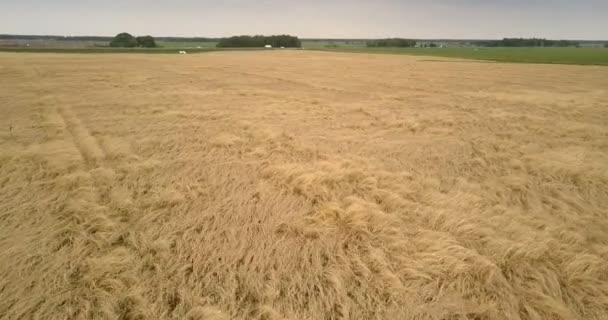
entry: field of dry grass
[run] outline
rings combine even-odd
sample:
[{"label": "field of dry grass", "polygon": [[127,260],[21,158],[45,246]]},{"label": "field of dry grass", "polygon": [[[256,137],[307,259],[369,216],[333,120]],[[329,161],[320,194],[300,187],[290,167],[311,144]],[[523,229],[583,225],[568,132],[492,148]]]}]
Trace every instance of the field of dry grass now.
[{"label": "field of dry grass", "polygon": [[426,319],[430,320],[483,319],[608,319],[608,67],[501,64],[419,57],[287,51],[283,52],[229,52],[198,55],[112,55],[0,54],[0,319]]}]

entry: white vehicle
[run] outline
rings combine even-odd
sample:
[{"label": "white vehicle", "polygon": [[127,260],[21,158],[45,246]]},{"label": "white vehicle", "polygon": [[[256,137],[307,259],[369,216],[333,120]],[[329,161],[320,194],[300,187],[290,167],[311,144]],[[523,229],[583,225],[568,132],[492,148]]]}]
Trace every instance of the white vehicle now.
[{"label": "white vehicle", "polygon": [[272,45],[265,45],[265,48],[272,48]]}]

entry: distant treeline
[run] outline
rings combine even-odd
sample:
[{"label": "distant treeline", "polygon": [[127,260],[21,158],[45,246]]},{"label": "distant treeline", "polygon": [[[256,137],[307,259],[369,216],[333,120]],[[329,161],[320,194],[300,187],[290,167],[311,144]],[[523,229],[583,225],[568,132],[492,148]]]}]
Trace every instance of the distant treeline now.
[{"label": "distant treeline", "polygon": [[[106,42],[110,41],[115,37],[97,36],[67,36],[45,35],[18,35],[0,34],[0,40],[49,40],[72,41],[93,41]],[[188,42],[214,42],[220,40],[217,38],[195,37],[155,37],[156,40],[161,41]]]},{"label": "distant treeline", "polygon": [[274,47],[283,47],[287,48],[294,47],[301,47],[301,42],[298,37],[287,35],[277,35],[267,36],[258,35],[254,36],[236,36],[225,38],[221,38],[218,43],[216,47],[225,48],[231,48],[258,47],[263,47],[267,45],[270,45]]},{"label": "distant treeline", "polygon": [[97,36],[76,36],[72,37],[49,35],[14,35],[0,34],[0,40],[50,40],[73,41],[109,41],[113,39],[113,37]]},{"label": "distant treeline", "polygon": [[371,40],[366,42],[367,47],[415,47],[417,43],[416,41],[411,39],[393,38],[388,38],[390,39],[385,39]]},{"label": "distant treeline", "polygon": [[581,44],[577,41],[563,40],[550,40],[539,38],[505,38],[501,40],[495,40],[477,41],[473,43],[476,45],[490,47],[563,47],[578,46]]}]

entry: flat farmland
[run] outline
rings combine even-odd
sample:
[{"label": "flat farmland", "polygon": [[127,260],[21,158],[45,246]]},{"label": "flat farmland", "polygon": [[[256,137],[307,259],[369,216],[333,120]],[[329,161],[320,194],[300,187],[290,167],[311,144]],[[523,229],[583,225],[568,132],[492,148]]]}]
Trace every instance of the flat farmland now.
[{"label": "flat farmland", "polygon": [[608,68],[595,66],[508,64],[418,56],[295,51],[216,52],[194,55],[96,54],[0,54],[0,319],[479,319],[608,319]]}]

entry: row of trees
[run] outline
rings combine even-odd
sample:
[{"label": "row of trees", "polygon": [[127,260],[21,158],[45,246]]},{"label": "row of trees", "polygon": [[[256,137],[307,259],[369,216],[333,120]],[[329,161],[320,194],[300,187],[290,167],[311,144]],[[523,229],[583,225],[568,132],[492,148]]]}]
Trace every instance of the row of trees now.
[{"label": "row of trees", "polygon": [[[266,45],[270,45],[274,47],[301,47],[301,42],[298,37],[287,35],[282,35],[264,36],[259,35],[255,36],[237,36],[219,39],[217,46],[226,48],[235,47],[265,47]],[[110,47],[133,48],[137,47],[152,48],[157,46],[154,38],[150,36],[135,37],[128,33],[120,33],[113,38],[110,43]],[[196,38],[200,40],[204,38]]]},{"label": "row of trees", "polygon": [[480,41],[473,43],[480,46],[495,47],[562,47],[579,46],[580,44],[579,42],[566,40],[549,40],[541,38],[505,38],[501,40]]},{"label": "row of trees", "polygon": [[279,35],[267,36],[258,35],[254,36],[235,36],[227,38],[223,38],[219,40],[217,47],[221,48],[248,47],[263,47],[267,45],[270,45],[274,47],[284,47],[286,48],[301,47],[301,42],[298,37],[287,35]]},{"label": "row of trees", "polygon": [[415,47],[417,43],[416,41],[411,39],[394,38],[391,38],[387,39],[371,40],[366,42],[367,47]]},{"label": "row of trees", "polygon": [[128,33],[120,33],[112,39],[110,43],[110,47],[129,48],[141,47],[146,48],[153,48],[157,46],[155,40],[152,36],[145,36],[135,37]]},{"label": "row of trees", "polygon": [[155,37],[155,39],[159,41],[174,42],[215,42],[219,40],[219,38],[198,37]]}]

